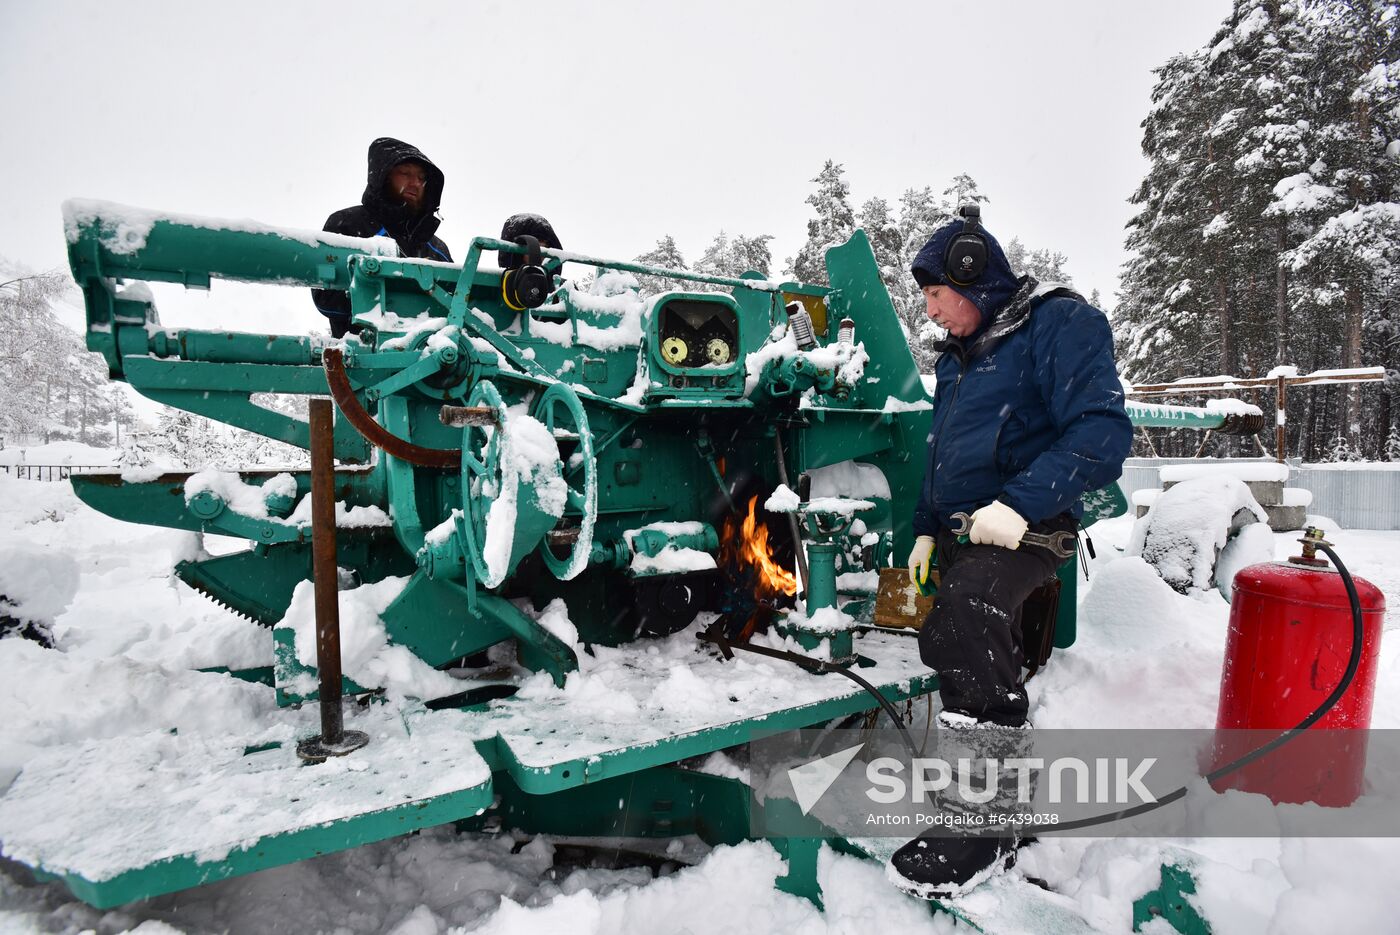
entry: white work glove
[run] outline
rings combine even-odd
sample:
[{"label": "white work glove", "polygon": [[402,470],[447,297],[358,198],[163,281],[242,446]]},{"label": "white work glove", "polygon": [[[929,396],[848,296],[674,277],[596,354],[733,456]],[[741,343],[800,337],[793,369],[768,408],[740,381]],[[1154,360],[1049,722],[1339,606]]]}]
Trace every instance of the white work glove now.
[{"label": "white work glove", "polygon": [[918,587],[921,580],[926,581],[928,577],[930,561],[935,545],[935,538],[928,536],[918,536],[908,559],[908,568],[911,583]]},{"label": "white work glove", "polygon": [[1013,550],[1019,547],[1021,538],[1028,529],[1028,522],[1013,509],[1000,501],[995,501],[990,504],[974,512],[971,517],[972,522],[969,537],[971,543],[981,545],[994,545]]}]

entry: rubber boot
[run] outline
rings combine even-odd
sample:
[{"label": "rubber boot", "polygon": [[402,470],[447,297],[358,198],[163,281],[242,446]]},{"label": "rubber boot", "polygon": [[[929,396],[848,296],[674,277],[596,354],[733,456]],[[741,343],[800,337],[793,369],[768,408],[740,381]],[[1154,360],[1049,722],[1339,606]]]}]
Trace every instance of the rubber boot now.
[{"label": "rubber boot", "polygon": [[[1017,848],[1024,843],[1010,824],[1005,833],[988,832],[977,835],[951,836],[946,828],[931,829],[903,845],[886,864],[886,876],[902,892],[922,899],[949,898],[964,894],[1014,864]],[[971,787],[986,789],[986,756],[1002,759],[1029,755],[1029,726],[1007,727],[985,722],[954,712],[943,712],[938,716],[939,740],[937,755],[953,764],[960,755],[969,757],[974,765]],[[976,807],[955,797],[939,801],[945,813],[984,814],[989,811],[1016,811],[1018,775],[1013,771],[998,771],[994,801]]]}]

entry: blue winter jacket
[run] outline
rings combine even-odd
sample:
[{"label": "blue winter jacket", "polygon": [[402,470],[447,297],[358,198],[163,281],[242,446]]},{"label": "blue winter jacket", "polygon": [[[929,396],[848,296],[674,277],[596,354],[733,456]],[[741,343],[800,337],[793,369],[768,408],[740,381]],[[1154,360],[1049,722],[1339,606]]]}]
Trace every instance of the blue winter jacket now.
[{"label": "blue winter jacket", "polygon": [[915,534],[934,536],[939,528],[957,525],[950,520],[953,513],[970,512],[999,499],[1032,524],[1066,513],[1081,516],[1080,496],[1118,479],[1134,435],[1114,363],[1111,332],[1104,313],[1071,295],[1033,295],[1027,304],[1020,294],[998,311],[964,342],[952,337],[938,345],[943,352],[936,363],[936,387],[925,478],[913,525]]}]

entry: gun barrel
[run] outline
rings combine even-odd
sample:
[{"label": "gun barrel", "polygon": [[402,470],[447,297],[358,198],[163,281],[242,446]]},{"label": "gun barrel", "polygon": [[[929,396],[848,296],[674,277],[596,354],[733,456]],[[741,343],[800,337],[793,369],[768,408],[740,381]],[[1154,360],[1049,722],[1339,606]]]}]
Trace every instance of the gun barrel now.
[{"label": "gun barrel", "polygon": [[295,286],[347,289],[350,283],[349,257],[360,255],[397,257],[397,245],[386,237],[358,238],[317,231],[277,228],[255,222],[165,213],[100,201],[71,200],[63,205],[71,268],[79,284],[92,279],[115,278],[170,282],[207,289],[211,278],[278,283]]},{"label": "gun barrel", "polygon": [[1130,419],[1136,427],[1185,428],[1222,431],[1231,434],[1249,435],[1264,430],[1264,416],[1261,410],[1249,404],[1240,403],[1228,409],[1204,408],[1128,401],[1125,408]]}]

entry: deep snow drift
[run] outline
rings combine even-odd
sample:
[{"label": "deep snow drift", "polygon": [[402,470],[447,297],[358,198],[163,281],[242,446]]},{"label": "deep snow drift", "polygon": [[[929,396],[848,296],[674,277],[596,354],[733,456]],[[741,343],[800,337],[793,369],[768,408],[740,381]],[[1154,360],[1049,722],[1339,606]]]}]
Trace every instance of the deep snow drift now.
[{"label": "deep snow drift", "polygon": [[[14,864],[0,863],[1,932],[304,933],[572,932],[952,932],[952,923],[889,889],[879,866],[828,852],[822,862],[825,910],[773,889],[783,865],[769,845],[757,843],[709,851],[697,841],[658,842],[651,862],[629,857],[621,847],[613,869],[580,865],[563,841],[454,833],[448,827],[278,868],[104,913],[77,904],[61,886],[35,884]],[[213,666],[248,667],[270,663],[268,633],[209,602],[169,575],[179,558],[240,548],[241,543],[119,523],[81,506],[66,484],[0,479],[0,550],[21,548],[69,556],[79,569],[76,593],[54,624],[55,650],[14,639],[0,641],[0,788],[46,748],[86,739],[141,738],[176,727],[183,737],[249,730],[284,719],[267,688],[193,670]],[[1193,862],[1200,881],[1199,904],[1218,932],[1387,931],[1395,917],[1387,894],[1400,851],[1396,839],[1135,840],[1046,838],[1024,852],[1012,875],[1042,877],[1100,932],[1130,932],[1132,900],[1157,884],[1157,867],[1167,858]],[[1123,518],[1094,527],[1093,581],[1082,599],[1078,642],[1030,683],[1034,720],[1039,727],[1212,727],[1214,722],[1228,607],[1214,590],[1187,596],[1174,592],[1140,558],[1124,556],[1132,521]],[[1373,726],[1400,728],[1400,569],[1400,533],[1346,530],[1331,536],[1354,572],[1384,589],[1390,601]],[[1294,552],[1293,533],[1275,536],[1276,555]],[[995,900],[1006,888],[989,886],[970,899]]]}]

